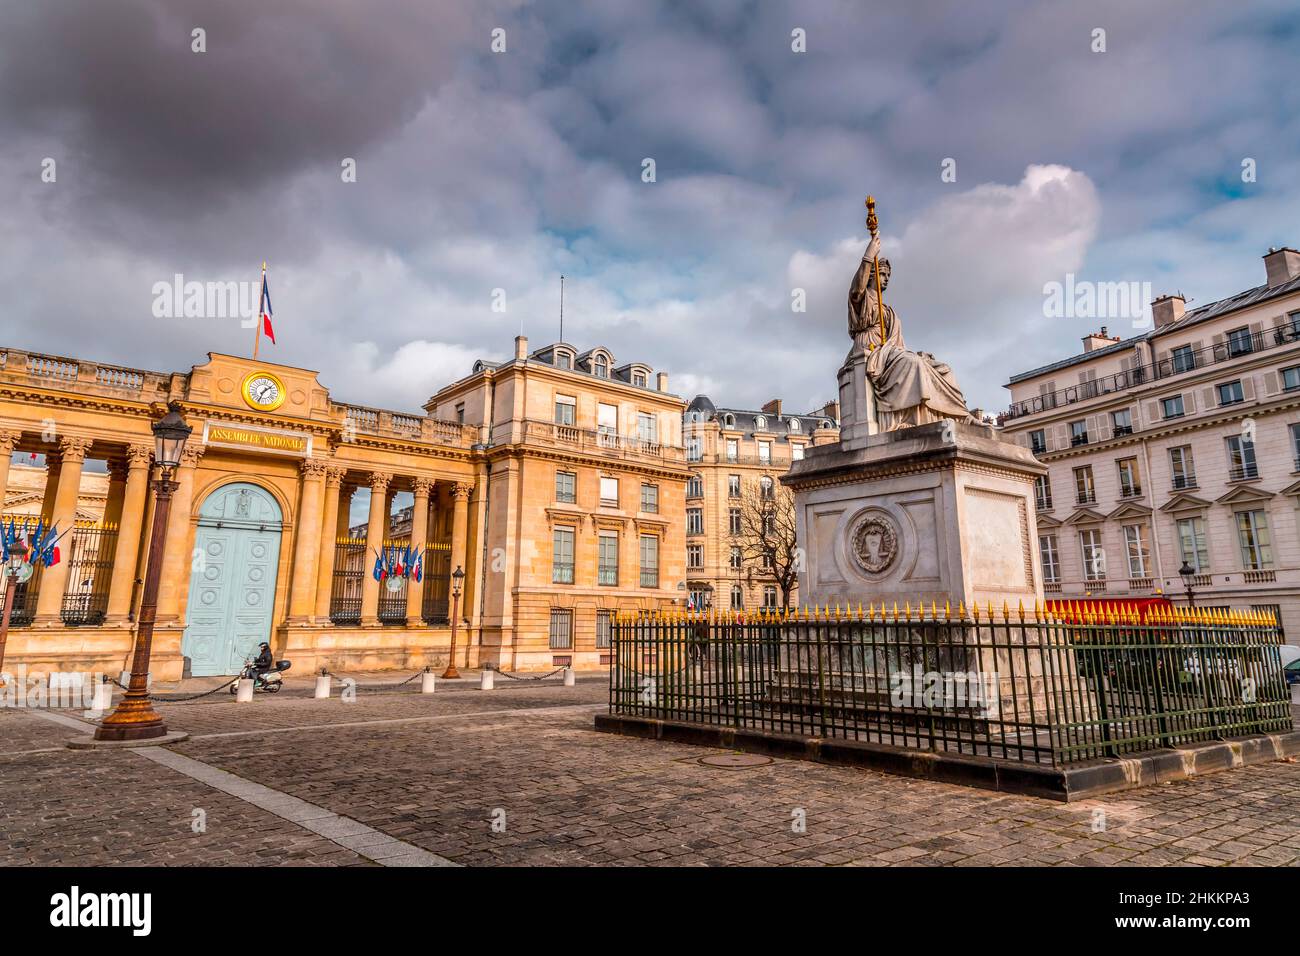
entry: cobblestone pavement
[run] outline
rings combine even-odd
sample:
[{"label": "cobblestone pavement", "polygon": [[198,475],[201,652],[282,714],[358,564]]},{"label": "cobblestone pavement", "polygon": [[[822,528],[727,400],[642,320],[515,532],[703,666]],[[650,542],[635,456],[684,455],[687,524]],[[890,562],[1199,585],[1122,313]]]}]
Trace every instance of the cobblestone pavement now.
[{"label": "cobblestone pavement", "polygon": [[[221,698],[159,706],[171,727],[194,735],[172,751],[367,826],[383,835],[465,865],[627,864],[792,865],[1295,865],[1300,857],[1300,764],[1279,762],[1069,805],[843,768],[780,760],[750,769],[710,769],[697,760],[716,751],[596,733],[591,725],[606,696],[602,681],[584,681],[574,688],[548,684],[513,684],[485,694],[463,683],[423,697],[412,689],[360,695],[354,703],[284,694],[240,705]],[[368,865],[372,862],[326,837],[133,752],[73,752],[61,746],[75,732],[30,712],[0,710],[0,864],[185,864]],[[194,832],[195,809],[204,811],[205,831]]]}]

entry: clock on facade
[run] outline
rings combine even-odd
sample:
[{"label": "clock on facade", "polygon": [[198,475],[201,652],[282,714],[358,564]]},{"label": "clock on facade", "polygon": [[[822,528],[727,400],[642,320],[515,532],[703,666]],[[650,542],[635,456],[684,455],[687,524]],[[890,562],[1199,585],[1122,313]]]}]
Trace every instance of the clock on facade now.
[{"label": "clock on facade", "polygon": [[277,376],[269,372],[255,371],[245,377],[241,386],[241,394],[247,405],[261,411],[272,411],[278,408],[284,403],[287,393],[283,381]]}]

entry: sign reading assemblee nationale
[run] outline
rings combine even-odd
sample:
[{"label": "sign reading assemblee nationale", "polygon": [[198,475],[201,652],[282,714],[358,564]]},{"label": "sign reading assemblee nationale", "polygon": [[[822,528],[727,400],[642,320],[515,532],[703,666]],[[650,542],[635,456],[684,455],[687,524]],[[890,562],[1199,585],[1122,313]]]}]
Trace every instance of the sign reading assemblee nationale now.
[{"label": "sign reading assemblee nationale", "polygon": [[258,428],[242,425],[231,425],[215,422],[206,422],[204,428],[203,441],[207,445],[301,456],[310,455],[312,446],[312,436],[302,433]]}]

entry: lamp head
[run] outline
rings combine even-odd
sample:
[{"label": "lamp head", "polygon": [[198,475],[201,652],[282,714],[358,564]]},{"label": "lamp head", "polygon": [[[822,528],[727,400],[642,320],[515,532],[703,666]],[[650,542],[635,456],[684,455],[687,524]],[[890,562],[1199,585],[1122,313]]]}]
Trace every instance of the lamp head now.
[{"label": "lamp head", "polygon": [[187,425],[181,414],[179,402],[170,402],[167,414],[161,419],[153,423],[152,428],[155,438],[155,459],[158,465],[165,469],[173,469],[179,466],[186,441],[193,430]]}]

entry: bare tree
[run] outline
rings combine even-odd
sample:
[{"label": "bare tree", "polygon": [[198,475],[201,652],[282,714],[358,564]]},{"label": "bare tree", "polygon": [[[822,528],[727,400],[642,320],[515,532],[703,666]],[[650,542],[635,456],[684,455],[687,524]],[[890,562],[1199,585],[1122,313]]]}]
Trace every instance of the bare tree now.
[{"label": "bare tree", "polygon": [[798,545],[795,507],[792,493],[771,476],[748,480],[743,487],[739,507],[739,525],[735,539],[745,563],[758,569],[758,574],[773,580],[781,595],[781,607],[790,608],[791,595],[796,586],[801,562],[801,551]]}]

